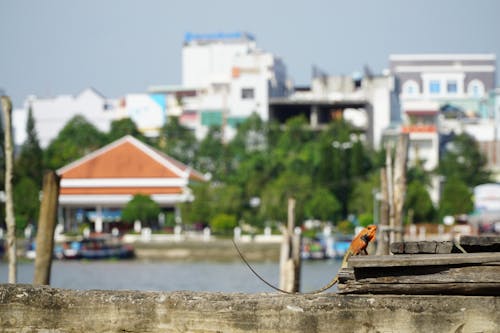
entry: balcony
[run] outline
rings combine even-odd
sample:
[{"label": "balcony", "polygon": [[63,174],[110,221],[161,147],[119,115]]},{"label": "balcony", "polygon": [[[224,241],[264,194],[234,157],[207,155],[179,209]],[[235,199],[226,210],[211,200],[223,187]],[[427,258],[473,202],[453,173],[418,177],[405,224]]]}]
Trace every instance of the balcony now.
[{"label": "balcony", "polygon": [[414,124],[410,125],[403,125],[402,128],[402,133],[436,133],[437,131],[437,126],[432,124]]}]

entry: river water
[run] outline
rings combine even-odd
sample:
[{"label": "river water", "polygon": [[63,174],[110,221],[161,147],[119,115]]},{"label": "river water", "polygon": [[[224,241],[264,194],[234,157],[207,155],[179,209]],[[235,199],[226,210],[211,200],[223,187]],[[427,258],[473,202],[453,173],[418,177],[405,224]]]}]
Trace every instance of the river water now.
[{"label": "river water", "polygon": [[[52,266],[51,281],[51,287],[84,290],[96,289],[119,290],[176,291],[181,290],[222,292],[240,292],[249,293],[274,291],[256,277],[242,262],[178,262],[131,260],[121,261],[54,261]],[[322,260],[318,261],[303,261],[301,279],[301,290],[306,291],[317,289],[327,284],[336,274],[341,264],[340,260]],[[251,263],[255,270],[271,284],[278,286],[279,282],[279,264],[274,262]],[[18,283],[32,283],[33,279],[34,266],[33,262],[23,262],[18,264]],[[8,279],[8,266],[6,261],[0,261],[0,283],[6,283]]]}]

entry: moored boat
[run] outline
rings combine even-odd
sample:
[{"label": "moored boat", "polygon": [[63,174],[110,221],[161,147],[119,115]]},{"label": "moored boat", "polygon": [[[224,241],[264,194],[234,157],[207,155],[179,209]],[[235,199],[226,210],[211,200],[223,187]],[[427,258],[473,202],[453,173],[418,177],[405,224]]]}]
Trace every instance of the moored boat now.
[{"label": "moored boat", "polygon": [[107,259],[111,258],[120,259],[124,259],[133,258],[135,254],[132,245],[124,244],[118,239],[113,237],[99,236],[93,236],[95,237],[85,238],[79,241],[71,241],[63,243],[61,250],[61,257],[65,259]]}]

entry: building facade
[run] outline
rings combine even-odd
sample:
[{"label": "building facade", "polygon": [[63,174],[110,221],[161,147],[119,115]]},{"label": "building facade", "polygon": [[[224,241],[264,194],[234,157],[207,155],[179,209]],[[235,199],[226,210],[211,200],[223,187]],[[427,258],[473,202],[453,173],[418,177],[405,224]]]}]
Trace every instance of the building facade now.
[{"label": "building facade", "polygon": [[[496,56],[492,54],[396,54],[390,56],[390,69],[395,78],[401,106],[402,122],[402,131],[409,134],[409,165],[418,163],[423,166],[425,170],[432,171],[438,166],[440,155],[447,146],[445,145],[447,138],[456,134],[467,133],[474,137],[483,153],[491,160],[491,146],[496,145],[495,129],[498,124],[484,102],[489,92],[495,88],[496,64]],[[433,177],[430,192],[431,198],[436,205],[439,201],[440,185],[442,180],[437,177]]]},{"label": "building facade", "polygon": [[107,99],[93,88],[87,88],[75,96],[69,95],[62,95],[52,98],[38,98],[34,96],[28,97],[26,101],[23,109],[16,109],[13,114],[14,141],[17,146],[22,145],[26,139],[26,125],[28,110],[31,108],[35,122],[35,126],[41,147],[46,148],[49,144],[58,134],[70,119],[77,115],[82,115],[98,129],[105,132],[109,131],[110,125],[115,116],[113,111],[115,107],[116,101]]},{"label": "building facade", "polygon": [[82,222],[86,222],[93,225],[93,229],[97,232],[107,231],[106,223],[120,221],[121,211],[135,194],[149,195],[164,211],[175,214],[176,218],[180,218],[179,204],[190,201],[194,199],[189,188],[190,182],[201,182],[206,181],[205,176],[180,162],[154,149],[131,136],[126,136],[56,171],[61,178],[59,198],[59,223],[63,225],[66,230],[72,230]]},{"label": "building facade", "polygon": [[298,89],[288,96],[271,98],[269,114],[271,119],[283,123],[293,116],[302,115],[308,119],[311,127],[319,129],[329,123],[341,117],[352,124],[361,134],[361,138],[371,147],[380,148],[382,136],[385,130],[390,127],[392,123],[400,123],[399,105],[393,77],[387,74],[377,75],[367,74],[363,76],[359,75],[346,76],[340,75],[328,75],[323,73],[312,78],[310,87]]},{"label": "building facade", "polygon": [[[439,159],[439,145],[435,146],[436,137],[453,133],[457,134],[466,132],[473,136],[478,142],[488,145],[494,141],[493,129],[495,125],[494,118],[483,101],[489,92],[495,88],[496,64],[496,56],[492,54],[399,54],[390,56],[390,69],[395,77],[401,105],[402,117],[404,128],[410,135],[410,142],[413,151],[410,160],[427,158],[426,169],[431,170],[436,166]],[[426,135],[422,134],[424,128]],[[484,154],[488,152],[483,149]]]},{"label": "building facade", "polygon": [[160,94],[136,93],[134,94],[128,94],[119,99],[113,112],[113,118],[116,119],[129,118],[134,121],[139,131],[146,136],[151,137],[158,137],[160,130],[167,120],[167,107],[165,95]]},{"label": "building facade", "polygon": [[150,87],[149,93],[165,94],[168,115],[179,116],[182,124],[194,130],[197,138],[204,138],[211,125],[222,126],[224,133],[224,137],[228,140],[234,136],[237,124],[243,121],[253,113],[257,113],[263,120],[268,120],[268,107],[270,98],[276,96],[286,96],[290,86],[287,76],[286,67],[280,58],[270,53],[257,48],[255,39],[250,33],[238,33],[186,34],[182,50],[182,84],[178,86],[160,86]]}]

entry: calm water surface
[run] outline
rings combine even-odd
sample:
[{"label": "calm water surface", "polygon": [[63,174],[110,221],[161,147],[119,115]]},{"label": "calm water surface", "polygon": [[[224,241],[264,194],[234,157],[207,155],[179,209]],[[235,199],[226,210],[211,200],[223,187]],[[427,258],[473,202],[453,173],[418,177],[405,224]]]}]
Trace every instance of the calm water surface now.
[{"label": "calm water surface", "polygon": [[[131,261],[54,261],[52,267],[51,287],[87,290],[92,289],[125,290],[170,291],[181,290],[223,292],[268,292],[273,290],[264,284],[241,262],[170,262],[129,260]],[[335,260],[303,261],[301,290],[306,291],[317,289],[327,284],[336,274],[342,262]],[[255,270],[261,274],[265,279],[274,285],[278,286],[279,276],[279,264],[272,262],[251,263]],[[34,268],[33,262],[18,263],[18,283],[32,283]],[[8,279],[8,269],[7,262],[3,261],[0,265],[0,283],[6,283]]]}]

